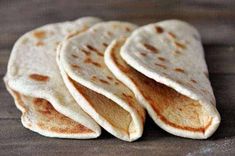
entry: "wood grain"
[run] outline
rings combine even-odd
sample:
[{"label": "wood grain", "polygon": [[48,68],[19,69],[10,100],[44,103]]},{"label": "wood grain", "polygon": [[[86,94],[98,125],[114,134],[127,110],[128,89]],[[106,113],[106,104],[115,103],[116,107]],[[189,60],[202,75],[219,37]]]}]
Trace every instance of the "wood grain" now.
[{"label": "wood grain", "polygon": [[26,129],[21,125],[20,118],[20,112],[16,109],[13,100],[7,92],[2,80],[0,84],[0,155],[106,155],[186,155],[190,156],[195,155],[235,155],[235,51],[235,42],[234,38],[235,34],[235,0],[223,0],[173,0],[169,1],[163,0],[114,0],[97,1],[89,0],[71,0],[67,1],[61,0],[36,0],[32,1],[28,0],[0,0],[0,76],[3,77],[6,71],[7,64],[11,49],[14,43],[21,35],[30,30],[45,24],[67,20],[73,20],[79,17],[91,15],[100,17],[106,20],[126,20],[141,25],[166,19],[176,18],[188,21],[196,27],[200,32],[202,36],[206,58],[210,74],[210,78],[217,102],[218,109],[222,117],[222,121],[221,125],[214,135],[207,140],[193,140],[176,137],[167,133],[156,126],[150,118],[147,118],[143,137],[139,140],[133,143],[126,143],[115,138],[103,130],[102,137],[92,140],[74,140],[47,138]]}]

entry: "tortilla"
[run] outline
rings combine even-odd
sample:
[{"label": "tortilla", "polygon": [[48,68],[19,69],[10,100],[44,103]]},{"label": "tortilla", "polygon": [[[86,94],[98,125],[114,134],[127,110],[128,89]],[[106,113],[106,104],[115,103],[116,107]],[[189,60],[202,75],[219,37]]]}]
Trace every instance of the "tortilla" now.
[{"label": "tortilla", "polygon": [[157,125],[168,132],[178,136],[197,139],[204,139],[210,137],[215,131],[219,125],[220,121],[220,116],[215,105],[215,99],[208,76],[208,72],[204,57],[203,50],[199,34],[195,28],[184,22],[176,20],[170,20],[144,26],[136,29],[130,37],[125,41],[115,41],[106,49],[105,56],[106,64],[116,76],[121,81],[129,87],[134,92],[137,99],[146,109]]},{"label": "tortilla", "polygon": [[[18,107],[22,106],[22,122],[24,126],[45,136],[69,138],[79,138],[81,139],[98,137],[101,133],[101,130],[99,126],[89,115],[84,112],[69,93],[64,84],[56,62],[56,48],[59,42],[63,40],[65,36],[69,35],[71,37],[76,34],[87,29],[91,26],[101,21],[100,19],[89,17],[81,18],[73,22],[68,22],[46,25],[29,32],[20,37],[14,46],[9,60],[7,73],[5,77],[5,81]],[[40,113],[39,110],[46,108],[46,113]],[[84,132],[79,130],[79,129],[90,130]],[[41,125],[37,123],[43,123],[44,127]]]},{"label": "tortilla", "polygon": [[98,23],[87,31],[64,41],[58,49],[58,53],[57,62],[60,67],[61,73],[67,87],[75,99],[86,112],[100,125],[106,130],[118,138],[127,141],[132,141],[137,139],[142,136],[143,130],[143,126],[145,119],[145,113],[142,107],[139,105],[130,89],[117,80],[115,77],[104,64],[103,56],[106,48],[113,39],[123,36],[125,37],[130,35],[131,31],[137,27],[135,25],[125,22],[110,21],[110,22]]}]

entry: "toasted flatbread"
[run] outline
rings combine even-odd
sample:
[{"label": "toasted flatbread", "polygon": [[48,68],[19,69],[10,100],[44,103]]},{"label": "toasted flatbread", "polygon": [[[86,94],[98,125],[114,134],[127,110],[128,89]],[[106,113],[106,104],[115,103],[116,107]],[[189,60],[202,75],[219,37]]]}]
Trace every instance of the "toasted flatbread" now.
[{"label": "toasted flatbread", "polygon": [[113,41],[107,49],[105,53],[105,63],[116,76],[121,81],[129,87],[134,93],[139,102],[145,107],[155,123],[165,130],[172,134],[183,137],[198,139],[205,139],[212,135],[217,128],[220,122],[220,116],[216,108],[214,96],[208,76],[208,72],[204,57],[203,49],[201,43],[199,34],[195,28],[184,22],[176,20],[169,20],[141,27],[135,30],[131,36],[126,41],[122,40]]},{"label": "toasted flatbread", "polygon": [[132,141],[137,139],[142,136],[143,130],[143,126],[145,119],[145,113],[142,107],[138,103],[130,89],[120,82],[115,77],[104,64],[104,52],[106,48],[112,40],[123,36],[125,37],[129,35],[136,26],[126,22],[111,21],[111,22],[98,23],[87,31],[64,41],[58,49],[58,55],[57,62],[60,67],[61,73],[66,85],[75,99],[86,112],[98,123],[106,130],[115,136],[126,141]]},{"label": "toasted flatbread", "polygon": [[[56,50],[57,46],[66,36],[70,37],[78,33],[87,29],[91,26],[101,21],[100,19],[91,17],[85,17],[72,22],[68,22],[52,24],[49,24],[28,32],[18,39],[14,46],[9,60],[7,73],[4,79],[8,88],[15,100],[17,106],[22,112],[22,122],[24,126],[45,136],[69,138],[77,138],[81,139],[98,137],[101,133],[101,130],[98,124],[88,115],[83,111],[70,94],[65,86],[56,62]],[[85,133],[79,129],[90,130]],[[44,113],[40,112],[41,109],[46,109]]]}]

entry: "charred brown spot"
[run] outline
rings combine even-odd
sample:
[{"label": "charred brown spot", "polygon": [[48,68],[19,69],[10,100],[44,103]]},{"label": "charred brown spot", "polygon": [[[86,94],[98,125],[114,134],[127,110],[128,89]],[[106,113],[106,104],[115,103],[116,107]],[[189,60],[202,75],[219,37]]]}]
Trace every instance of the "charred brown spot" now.
[{"label": "charred brown spot", "polygon": [[106,84],[111,84],[107,81],[102,79],[99,79],[100,82]]},{"label": "charred brown spot", "polygon": [[159,60],[165,62],[167,60],[163,57],[158,57]]},{"label": "charred brown spot", "polygon": [[164,29],[162,27],[158,26],[155,27],[157,33],[163,33],[164,31]]},{"label": "charred brown spot", "polygon": [[109,45],[106,43],[102,43],[104,47],[107,47]]},{"label": "charred brown spot", "polygon": [[175,34],[171,32],[168,32],[169,36],[170,36],[175,39],[177,38]]},{"label": "charred brown spot", "polygon": [[76,69],[80,69],[80,67],[78,65],[74,64],[71,65],[71,66]]},{"label": "charred brown spot", "polygon": [[166,66],[161,64],[155,63],[155,65],[164,69],[168,69],[167,68]]},{"label": "charred brown spot", "polygon": [[106,79],[113,80],[113,78],[109,76],[105,76],[108,78]]},{"label": "charred brown spot", "polygon": [[180,68],[177,68],[173,69],[177,72],[184,73],[186,72],[182,69]]},{"label": "charred brown spot", "polygon": [[192,81],[190,82],[197,83],[197,81],[193,79],[190,80]]},{"label": "charred brown spot", "polygon": [[94,66],[98,67],[102,67],[100,63],[95,62],[90,58],[89,57],[85,59],[84,62],[84,63],[96,65]]},{"label": "charred brown spot", "polygon": [[78,58],[78,56],[74,54],[70,55],[74,58]]},{"label": "charred brown spot", "polygon": [[34,37],[38,38],[36,39],[41,39],[45,38],[46,34],[46,32],[44,31],[38,31],[34,33]]},{"label": "charred brown spot", "polygon": [[90,50],[95,51],[97,51],[97,49],[90,45],[85,46]]},{"label": "charred brown spot", "polygon": [[43,46],[44,44],[44,42],[40,41],[39,40],[36,44],[36,46]]},{"label": "charred brown spot", "polygon": [[92,64],[98,67],[102,67],[101,64],[98,63],[93,61],[92,63],[91,61]]},{"label": "charred brown spot", "polygon": [[145,57],[146,56],[148,55],[145,53],[141,52],[140,54]]},{"label": "charred brown spot", "polygon": [[177,47],[183,49],[187,48],[185,47],[187,46],[182,43],[175,41],[177,42],[174,42]]},{"label": "charred brown spot", "polygon": [[49,79],[49,77],[44,75],[36,74],[30,74],[29,77],[34,80],[39,81],[48,81]]},{"label": "charred brown spot", "polygon": [[151,45],[144,43],[146,44],[143,44],[145,48],[149,50],[154,53],[158,53],[158,49]]},{"label": "charred brown spot", "polygon": [[81,50],[85,55],[89,56],[91,53],[88,51],[84,49],[81,49]]},{"label": "charred brown spot", "polygon": [[104,56],[103,53],[99,52],[96,48],[90,45],[85,46],[90,50],[96,52],[96,54],[103,57]]}]

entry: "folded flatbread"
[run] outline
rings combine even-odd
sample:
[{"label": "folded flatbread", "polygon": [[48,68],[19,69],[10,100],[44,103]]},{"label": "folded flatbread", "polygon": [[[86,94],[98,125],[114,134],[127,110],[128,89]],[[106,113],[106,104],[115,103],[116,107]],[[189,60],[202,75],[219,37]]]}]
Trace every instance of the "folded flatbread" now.
[{"label": "folded flatbread", "polygon": [[114,75],[134,92],[137,99],[147,110],[150,115],[157,125],[168,132],[175,135],[189,138],[200,139],[205,139],[212,135],[219,125],[220,121],[220,116],[215,105],[215,99],[210,82],[208,78],[208,72],[204,57],[203,50],[199,34],[195,28],[184,22],[176,20],[170,20],[144,26],[135,30],[129,38],[113,41],[106,50],[105,55],[105,62]]},{"label": "folded flatbread", "polygon": [[66,85],[75,99],[86,112],[100,125],[106,130],[115,136],[123,140],[132,141],[137,139],[142,136],[143,130],[143,126],[145,119],[145,113],[142,107],[138,103],[130,89],[120,82],[115,77],[104,64],[104,51],[111,41],[122,36],[127,37],[136,27],[135,25],[125,22],[110,21],[110,22],[98,23],[87,31],[77,35],[64,41],[58,49],[58,55],[57,62],[60,67],[61,73]]},{"label": "folded flatbread", "polygon": [[15,43],[9,61],[7,73],[4,79],[8,89],[14,98],[16,105],[22,112],[21,120],[24,126],[43,135],[51,137],[70,138],[77,138],[82,139],[98,137],[101,133],[101,130],[99,126],[88,114],[84,112],[70,94],[65,86],[56,62],[56,48],[60,41],[61,41],[68,35],[72,36],[87,29],[91,26],[101,21],[100,19],[89,17],[85,17],[72,22],[68,22],[46,25],[25,34]]}]

